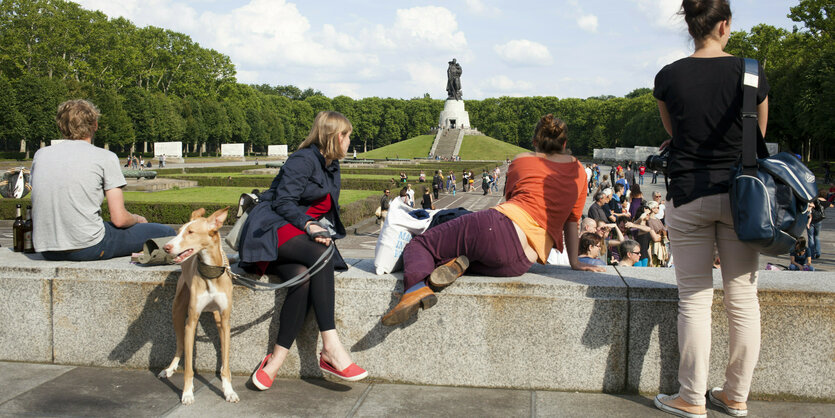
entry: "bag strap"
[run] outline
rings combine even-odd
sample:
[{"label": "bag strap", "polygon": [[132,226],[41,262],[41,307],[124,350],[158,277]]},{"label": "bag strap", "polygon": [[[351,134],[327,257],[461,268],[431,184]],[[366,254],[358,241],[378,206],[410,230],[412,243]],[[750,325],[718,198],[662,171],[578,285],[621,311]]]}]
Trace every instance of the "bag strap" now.
[{"label": "bag strap", "polygon": [[758,87],[759,77],[757,60],[749,58],[744,58],[744,70],[742,78],[743,97],[742,114],[742,135],[743,139],[742,160],[743,172],[746,174],[755,174],[757,167],[757,132],[758,116],[756,106],[756,98]]}]

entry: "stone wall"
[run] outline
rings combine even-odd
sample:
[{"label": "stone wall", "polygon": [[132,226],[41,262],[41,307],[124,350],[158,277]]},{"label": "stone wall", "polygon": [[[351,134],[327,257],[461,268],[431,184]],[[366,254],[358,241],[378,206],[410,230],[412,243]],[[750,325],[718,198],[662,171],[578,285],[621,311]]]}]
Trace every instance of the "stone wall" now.
[{"label": "stone wall", "polygon": [[[537,265],[521,278],[464,277],[438,295],[439,304],[398,327],[381,326],[380,316],[396,303],[403,286],[399,274],[375,276],[372,260],[349,260],[350,270],[336,274],[336,320],[338,332],[357,363],[367,368],[375,381],[446,385],[605,392],[642,392],[675,391],[678,358],[676,338],[676,290],[672,269],[610,268],[604,273],[576,272],[563,267]],[[177,266],[142,267],[129,264],[126,258],[90,263],[49,262],[0,247],[0,292],[7,296],[0,308],[0,360],[159,370],[167,364],[175,352],[175,339],[171,321],[172,298],[180,271]],[[833,353],[835,349],[835,281],[826,273],[761,272],[760,289],[764,341],[751,392],[755,397],[835,400]],[[273,343],[279,322],[274,308],[282,303],[285,292],[256,292],[236,286],[233,297],[231,367],[234,373],[249,374]],[[319,347],[315,322],[310,315],[280,375],[313,378],[321,375],[316,364]],[[721,302],[721,278],[714,279],[715,294],[710,385],[721,385],[727,349],[727,326]],[[201,315],[196,347],[196,368],[212,371],[219,368],[217,332],[210,314]]]}]

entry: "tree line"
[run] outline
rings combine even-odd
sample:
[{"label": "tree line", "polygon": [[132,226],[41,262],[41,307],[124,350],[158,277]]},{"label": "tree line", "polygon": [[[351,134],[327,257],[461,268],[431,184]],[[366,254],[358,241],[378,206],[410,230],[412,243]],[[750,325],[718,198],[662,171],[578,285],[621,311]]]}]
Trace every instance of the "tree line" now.
[{"label": "tree line", "polygon": [[[428,96],[406,99],[370,97],[356,100],[346,96],[328,97],[310,88],[303,90],[295,86],[248,85],[236,82],[234,65],[227,55],[200,46],[185,34],[151,26],[139,28],[124,18],[109,18],[101,12],[85,10],[75,3],[58,0],[1,0],[0,7],[0,108],[0,147],[7,151],[32,151],[59,136],[53,120],[58,103],[69,98],[88,98],[103,111],[95,143],[121,152],[148,151],[149,144],[160,141],[183,141],[189,153],[218,152],[222,143],[246,143],[249,151],[263,152],[269,144],[287,144],[291,151],[303,140],[317,111],[334,110],[344,113],[354,124],[353,147],[359,151],[375,148],[430,132],[437,124],[444,102]],[[756,26],[750,33],[734,32],[728,51],[762,60],[772,87],[768,139],[810,155],[824,156],[830,147],[832,98],[817,94],[835,82],[832,72],[835,50],[832,46],[829,14],[833,1],[805,0],[791,10],[791,17],[806,27],[791,33],[765,25]],[[465,101],[473,126],[489,136],[530,149],[533,127],[543,114],[554,113],[568,122],[571,147],[575,154],[589,155],[594,148],[659,144],[666,138],[651,89],[639,88],[624,97],[601,96],[584,99],[547,97],[504,97]]]},{"label": "tree line", "polygon": [[835,44],[832,39],[835,34],[835,22],[832,18],[835,13],[835,0],[802,0],[795,6],[790,8],[788,17],[803,25],[790,31],[764,24],[754,26],[749,32],[741,31],[732,33],[726,50],[731,54],[758,59],[763,67],[771,87],[769,95],[769,122],[765,138],[771,141],[778,139],[782,148],[802,155],[804,160],[829,158],[832,154],[835,136],[835,98],[832,93],[835,89]]}]

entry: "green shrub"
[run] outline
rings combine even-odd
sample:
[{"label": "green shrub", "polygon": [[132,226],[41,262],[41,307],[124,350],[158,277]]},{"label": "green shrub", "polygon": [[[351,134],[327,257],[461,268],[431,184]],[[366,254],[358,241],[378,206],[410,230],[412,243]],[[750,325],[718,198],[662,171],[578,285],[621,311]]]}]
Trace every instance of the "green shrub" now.
[{"label": "green shrub", "polygon": [[0,152],[0,159],[9,160],[16,160],[20,161],[25,159],[25,153],[19,152],[11,152],[8,151],[4,152]]},{"label": "green shrub", "polygon": [[[125,207],[129,212],[140,214],[151,222],[175,225],[179,225],[188,221],[193,211],[200,208],[205,208],[207,215],[225,207],[230,206],[229,214],[225,224],[232,225],[237,220],[236,215],[237,207],[228,205],[213,203],[201,203],[197,202],[185,204],[177,203],[126,202]],[[358,200],[340,207],[340,216],[344,225],[348,226],[358,222],[363,219],[373,215],[379,203],[379,196],[371,196],[365,199]],[[18,203],[24,207],[31,204],[30,199],[0,199],[0,219],[13,220],[15,215],[15,208]],[[106,202],[102,204],[101,213],[105,221],[109,221],[109,213]]]},{"label": "green shrub", "polygon": [[244,170],[260,168],[267,168],[263,165],[243,165],[239,166],[228,166],[206,167],[191,167],[158,169],[156,170],[160,176],[170,177],[170,175],[178,175],[190,173],[239,173]]},{"label": "green shrub", "polygon": [[[167,178],[196,181],[200,187],[247,187],[265,189],[271,185],[274,176],[265,176],[225,177],[221,175],[216,177],[177,175],[173,176],[164,176]],[[341,189],[360,190],[382,190],[387,187],[394,187],[395,183],[389,180],[369,179],[350,179],[346,178],[341,181]]]}]

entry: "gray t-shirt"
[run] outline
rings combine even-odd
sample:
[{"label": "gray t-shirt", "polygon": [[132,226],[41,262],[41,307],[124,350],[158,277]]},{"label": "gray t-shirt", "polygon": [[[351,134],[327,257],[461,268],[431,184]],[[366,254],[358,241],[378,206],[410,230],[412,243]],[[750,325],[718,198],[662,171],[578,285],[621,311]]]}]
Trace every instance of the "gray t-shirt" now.
[{"label": "gray t-shirt", "polygon": [[72,140],[40,149],[34,155],[31,173],[33,217],[33,241],[36,251],[60,251],[87,248],[100,242],[104,236],[104,227],[101,215],[101,206],[104,199],[104,191],[125,186],[126,181],[122,173],[118,157],[112,152],[95,146],[81,140]]}]

